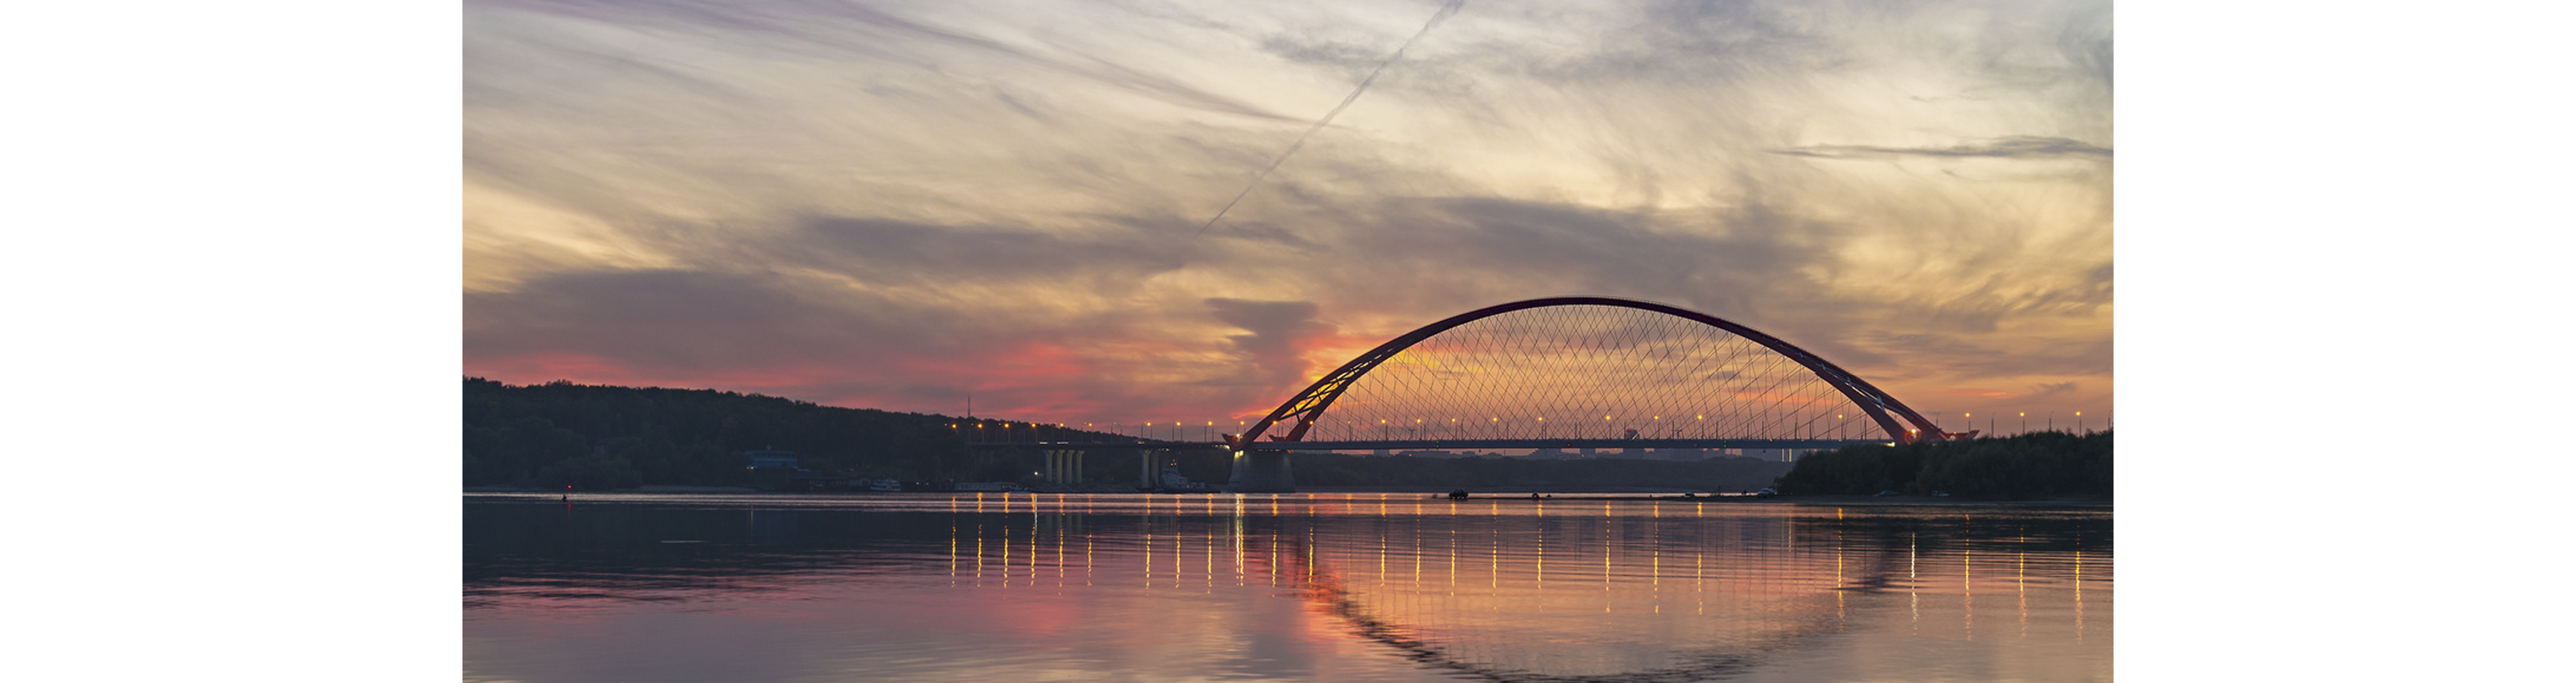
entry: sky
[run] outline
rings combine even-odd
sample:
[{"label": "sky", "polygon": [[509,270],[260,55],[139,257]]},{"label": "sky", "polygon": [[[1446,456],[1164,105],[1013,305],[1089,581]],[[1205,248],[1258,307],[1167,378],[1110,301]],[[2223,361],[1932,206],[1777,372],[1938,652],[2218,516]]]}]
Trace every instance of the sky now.
[{"label": "sky", "polygon": [[1354,354],[1426,323],[1487,305],[1547,296],[1603,294],[1703,311],[1777,336],[1858,374],[1924,413],[2012,432],[2016,412],[2101,428],[2112,412],[2112,34],[2109,2],[1443,2],[1189,3],[468,0],[463,15],[463,374],[493,380],[729,389],[843,406],[961,415],[1047,422],[1192,421],[1257,417]]}]

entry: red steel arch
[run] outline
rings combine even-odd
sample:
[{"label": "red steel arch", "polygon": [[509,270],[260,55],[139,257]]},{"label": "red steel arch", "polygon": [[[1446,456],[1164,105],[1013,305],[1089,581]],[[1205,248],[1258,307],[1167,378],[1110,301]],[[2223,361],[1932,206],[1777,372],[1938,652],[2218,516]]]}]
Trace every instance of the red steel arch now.
[{"label": "red steel arch", "polygon": [[1299,442],[1325,410],[1363,375],[1418,342],[1461,325],[1495,315],[1534,308],[1586,305],[1626,308],[1666,314],[1712,326],[1757,343],[1803,366],[1852,401],[1898,443],[1959,438],[1967,435],[1945,433],[1923,416],[1856,376],[1796,346],[1739,324],[1695,311],[1647,301],[1590,296],[1542,298],[1502,304],[1464,313],[1427,325],[1382,344],[1358,356],[1306,388],[1239,435],[1227,435],[1227,443],[1237,452],[1249,450],[1270,427],[1285,423],[1293,424],[1286,435],[1270,435],[1274,442]]}]

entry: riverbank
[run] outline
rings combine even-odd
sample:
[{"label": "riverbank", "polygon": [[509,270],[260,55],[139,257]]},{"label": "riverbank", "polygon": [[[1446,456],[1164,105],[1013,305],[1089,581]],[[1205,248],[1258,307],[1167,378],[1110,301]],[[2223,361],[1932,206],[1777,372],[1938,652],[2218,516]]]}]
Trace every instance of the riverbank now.
[{"label": "riverbank", "polygon": [[[759,493],[757,489],[748,487],[726,486],[646,485],[633,488],[611,489],[604,492],[637,493]],[[461,490],[470,493],[559,493],[561,490],[522,488],[503,485],[468,485]],[[575,493],[598,493],[604,491],[582,490]]]},{"label": "riverbank", "polygon": [[[1708,494],[1667,490],[1630,491],[1605,490],[1538,492],[1535,499],[1532,492],[1470,492],[1462,501],[1493,502],[1655,501],[1852,506],[2005,506],[2028,507],[2113,507],[2113,501],[2103,498],[2064,498],[2029,500],[1975,500],[1956,497],[1900,496],[1799,495]],[[641,493],[770,494],[800,497],[829,497],[902,495],[890,492],[826,492],[812,493],[766,492],[747,487],[649,485],[636,488],[605,491],[573,491],[585,495],[603,493]],[[1378,487],[1301,488],[1297,495],[1383,495],[1404,499],[1449,499],[1448,491]],[[1075,494],[1176,496],[1199,495],[1230,495],[1217,491],[1165,492],[1096,489],[1087,491],[1016,491],[1012,494]],[[494,486],[464,486],[464,493],[560,493],[555,491]]]},{"label": "riverbank", "polygon": [[[1747,494],[1697,495],[1589,491],[1551,494],[1541,492],[1536,499],[1528,493],[1472,493],[1460,500],[1482,502],[1636,501],[1640,500],[1739,503],[1748,504],[1782,504],[1856,506],[1999,506],[2068,507],[2112,507],[2112,501],[2105,499],[2062,498],[2029,500],[1977,500],[1954,497],[1906,496],[1847,496],[1843,495],[1761,496]],[[1404,492],[1374,492],[1413,498],[1450,499],[1447,493],[1408,491]],[[1338,493],[1300,490],[1301,493]]]}]

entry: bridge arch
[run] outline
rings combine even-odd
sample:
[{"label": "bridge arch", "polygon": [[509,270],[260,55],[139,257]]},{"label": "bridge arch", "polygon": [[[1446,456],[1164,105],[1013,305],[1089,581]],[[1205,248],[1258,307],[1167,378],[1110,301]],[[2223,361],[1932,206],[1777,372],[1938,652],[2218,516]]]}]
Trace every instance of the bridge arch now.
[{"label": "bridge arch", "polygon": [[[1227,435],[1228,446],[1239,455],[1258,448],[1264,435],[1273,443],[1303,442],[1320,417],[1365,375],[1425,340],[1474,322],[1514,312],[1557,307],[1598,306],[1649,312],[1698,323],[1747,340],[1803,368],[1851,402],[1893,441],[1900,443],[1958,438],[1969,435],[1941,432],[1933,422],[1857,376],[1801,348],[1760,331],[1704,313],[1653,302],[1607,297],[1582,296],[1542,298],[1501,304],[1463,313],[1422,327],[1388,341],[1356,357],[1314,382],[1238,435]],[[1285,434],[1268,434],[1271,429],[1284,426]]]}]

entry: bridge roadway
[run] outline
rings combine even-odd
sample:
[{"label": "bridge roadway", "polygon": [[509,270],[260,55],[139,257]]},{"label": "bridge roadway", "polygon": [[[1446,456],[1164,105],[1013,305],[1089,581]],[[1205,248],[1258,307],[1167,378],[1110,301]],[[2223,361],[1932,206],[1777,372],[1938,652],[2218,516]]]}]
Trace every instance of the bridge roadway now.
[{"label": "bridge roadway", "polygon": [[[1260,442],[1255,449],[1300,452],[1326,451],[1485,450],[1553,449],[1777,449],[1826,450],[1861,444],[1891,444],[1885,439],[1794,439],[1688,438],[1680,439],[1438,439]],[[968,442],[970,448],[998,448],[1044,450],[1208,449],[1227,449],[1224,442],[1139,440],[1100,442],[1033,441],[1029,442]]]}]

